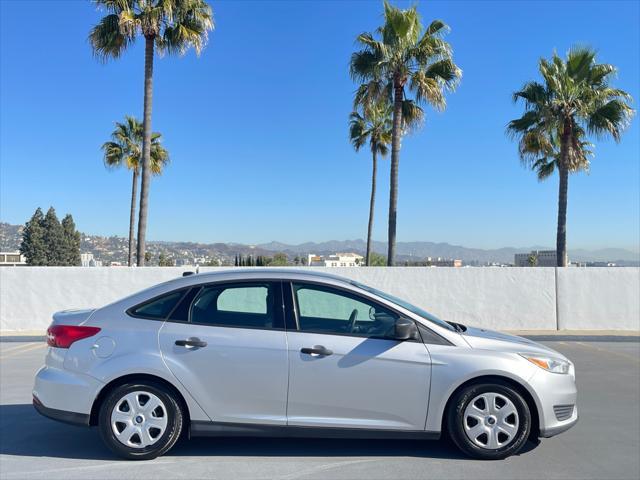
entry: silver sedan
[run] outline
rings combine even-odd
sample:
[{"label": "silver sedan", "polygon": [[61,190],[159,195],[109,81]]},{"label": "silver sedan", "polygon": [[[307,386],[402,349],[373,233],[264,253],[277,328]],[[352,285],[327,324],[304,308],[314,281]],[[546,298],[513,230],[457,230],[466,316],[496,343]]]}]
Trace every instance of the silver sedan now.
[{"label": "silver sedan", "polygon": [[256,269],[189,275],[155,286],[99,309],[56,313],[48,332],[49,347],[45,364],[36,374],[32,403],[41,414],[65,422],[97,427],[104,442],[114,453],[129,459],[152,459],[167,452],[185,431],[190,436],[296,436],[436,439],[446,433],[464,453],[476,458],[501,459],[518,452],[529,438],[550,437],[571,427],[578,421],[574,364],[556,351],[523,338],[446,322],[398,298],[350,280],[309,271]]}]

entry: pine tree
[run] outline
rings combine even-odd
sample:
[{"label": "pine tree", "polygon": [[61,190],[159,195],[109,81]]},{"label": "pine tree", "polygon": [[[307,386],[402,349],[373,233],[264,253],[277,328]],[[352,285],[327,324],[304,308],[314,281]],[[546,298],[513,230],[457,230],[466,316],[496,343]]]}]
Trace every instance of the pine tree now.
[{"label": "pine tree", "polygon": [[54,208],[50,207],[42,223],[44,231],[44,239],[45,247],[47,250],[47,266],[60,266],[65,264],[65,242],[63,229],[58,219]]},{"label": "pine tree", "polygon": [[68,213],[63,219],[61,223],[64,237],[64,260],[63,265],[70,266],[77,266],[81,265],[80,250],[80,234],[76,229],[73,217]]},{"label": "pine tree", "polygon": [[37,208],[30,220],[25,225],[22,235],[22,240],[20,248],[21,254],[25,256],[27,264],[31,266],[44,266],[48,264],[47,253],[44,237],[44,230],[43,226],[44,216],[41,208]]}]

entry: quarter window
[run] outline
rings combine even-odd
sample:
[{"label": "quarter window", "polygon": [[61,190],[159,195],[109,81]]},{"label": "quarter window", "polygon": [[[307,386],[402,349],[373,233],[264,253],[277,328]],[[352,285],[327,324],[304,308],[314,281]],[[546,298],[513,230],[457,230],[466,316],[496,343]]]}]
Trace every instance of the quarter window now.
[{"label": "quarter window", "polygon": [[130,311],[133,316],[138,316],[146,318],[159,319],[165,319],[170,313],[184,294],[186,290],[180,290],[156,298],[135,307]]},{"label": "quarter window", "polygon": [[333,334],[341,334],[370,337],[388,337],[392,336],[397,315],[389,310],[362,297],[327,287],[308,284],[293,284],[297,305],[299,329],[302,331]]}]

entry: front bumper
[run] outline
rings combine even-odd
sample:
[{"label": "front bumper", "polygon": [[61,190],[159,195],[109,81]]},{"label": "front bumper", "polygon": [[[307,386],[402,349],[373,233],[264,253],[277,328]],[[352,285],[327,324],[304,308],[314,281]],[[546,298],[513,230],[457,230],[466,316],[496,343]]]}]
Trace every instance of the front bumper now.
[{"label": "front bumper", "polygon": [[[575,380],[575,372],[572,366],[570,374],[558,374],[547,372],[541,369],[535,373],[529,382],[537,397],[539,420],[539,437],[546,438],[551,437],[561,433],[574,426],[578,422],[577,391]],[[572,407],[570,414],[566,407]]]},{"label": "front bumper", "polygon": [[549,438],[564,432],[573,427],[578,421],[578,417],[579,419],[576,408],[575,417],[561,424],[545,429],[540,429],[540,438]]}]

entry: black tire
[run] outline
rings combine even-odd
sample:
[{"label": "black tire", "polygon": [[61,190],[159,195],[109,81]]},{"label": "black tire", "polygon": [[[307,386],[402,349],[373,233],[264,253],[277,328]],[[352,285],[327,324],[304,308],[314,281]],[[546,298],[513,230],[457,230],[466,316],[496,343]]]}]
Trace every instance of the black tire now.
[{"label": "black tire", "polygon": [[[179,438],[183,428],[183,413],[179,403],[172,392],[161,384],[147,381],[121,385],[112,390],[101,404],[99,412],[99,429],[101,438],[108,448],[117,455],[126,459],[137,460],[146,460],[153,459],[164,454],[172,448]],[[113,431],[111,424],[111,414],[117,403],[126,395],[136,391],[147,392],[156,396],[162,401],[165,407],[167,418],[167,424],[166,428],[159,438],[151,445],[143,447],[130,447],[120,442]]]},{"label": "black tire", "polygon": [[[516,390],[506,383],[494,382],[490,383],[478,383],[464,388],[453,397],[447,414],[449,436],[460,450],[472,458],[488,460],[497,460],[506,458],[519,452],[528,439],[531,428],[531,414],[526,401]],[[518,426],[515,436],[504,446],[493,449],[478,446],[468,437],[464,427],[464,412],[470,402],[483,393],[495,393],[505,396],[514,404],[518,414]]]}]

